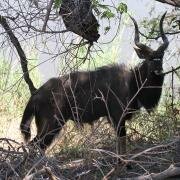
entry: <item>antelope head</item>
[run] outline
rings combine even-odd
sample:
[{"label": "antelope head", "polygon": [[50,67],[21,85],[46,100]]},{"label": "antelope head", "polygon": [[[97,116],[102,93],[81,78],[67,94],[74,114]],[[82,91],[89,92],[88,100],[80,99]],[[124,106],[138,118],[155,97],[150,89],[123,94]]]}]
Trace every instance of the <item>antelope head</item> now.
[{"label": "antelope head", "polygon": [[149,47],[145,45],[140,42],[139,33],[139,29],[137,23],[134,18],[131,17],[132,20],[134,24],[135,28],[135,39],[134,37],[135,46],[134,48],[137,54],[140,59],[144,59],[147,62],[148,66],[148,73],[154,72],[156,75],[160,75],[162,73],[163,67],[163,59],[164,53],[169,44],[169,42],[164,32],[163,27],[163,23],[166,13],[166,11],[161,18],[159,25],[160,33],[161,37],[163,41],[163,44],[156,50],[154,50]]}]

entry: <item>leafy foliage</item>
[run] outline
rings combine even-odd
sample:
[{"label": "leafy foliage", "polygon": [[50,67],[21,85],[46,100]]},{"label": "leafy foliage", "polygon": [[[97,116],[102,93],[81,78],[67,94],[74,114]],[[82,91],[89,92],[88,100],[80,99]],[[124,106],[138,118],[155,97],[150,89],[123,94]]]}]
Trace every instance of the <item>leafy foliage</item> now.
[{"label": "leafy foliage", "polygon": [[142,22],[142,24],[145,30],[147,30],[145,29],[151,30],[147,32],[147,36],[150,38],[157,36],[159,33],[159,22],[157,18],[155,18],[149,21],[145,20]]},{"label": "leafy foliage", "polygon": [[117,6],[117,11],[118,11],[122,14],[123,13],[127,13],[128,8],[126,4],[124,3],[119,3],[118,8]]}]

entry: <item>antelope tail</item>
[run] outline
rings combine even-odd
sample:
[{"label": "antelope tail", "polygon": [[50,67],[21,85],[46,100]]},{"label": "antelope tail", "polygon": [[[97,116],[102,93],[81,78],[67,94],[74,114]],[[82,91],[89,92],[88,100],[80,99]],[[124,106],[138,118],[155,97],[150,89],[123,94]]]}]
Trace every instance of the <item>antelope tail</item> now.
[{"label": "antelope tail", "polygon": [[30,127],[33,117],[35,113],[35,108],[33,98],[31,97],[27,105],[26,106],[26,107],[23,114],[22,120],[20,125],[20,129],[22,134],[25,141],[26,142],[30,139],[31,135],[31,132]]}]

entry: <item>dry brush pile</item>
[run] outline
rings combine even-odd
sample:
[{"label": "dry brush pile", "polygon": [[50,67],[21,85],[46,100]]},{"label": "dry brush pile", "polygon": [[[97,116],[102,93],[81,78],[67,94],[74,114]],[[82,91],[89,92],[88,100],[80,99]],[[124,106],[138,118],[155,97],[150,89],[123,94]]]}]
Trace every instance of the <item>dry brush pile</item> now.
[{"label": "dry brush pile", "polygon": [[[65,127],[59,142],[49,149],[46,155],[41,152],[35,147],[27,146],[12,139],[4,138],[0,138],[0,179],[6,179],[10,178],[15,179],[68,179],[137,179],[165,179],[168,177],[180,177],[180,137],[178,133],[178,122],[179,116],[178,114],[174,115],[172,114],[166,117],[156,113],[152,114],[148,120],[148,115],[145,113],[137,116],[135,121],[128,124],[129,129],[128,138],[128,154],[120,156],[116,154],[116,142],[113,130],[105,120],[101,120],[94,124],[91,128],[85,126],[83,129],[77,129],[71,122]],[[150,119],[153,121],[148,123],[144,127],[140,129],[145,122]],[[119,159],[121,163],[117,165],[117,159]],[[158,117],[161,122],[157,123]],[[160,127],[156,125],[161,123]]]}]

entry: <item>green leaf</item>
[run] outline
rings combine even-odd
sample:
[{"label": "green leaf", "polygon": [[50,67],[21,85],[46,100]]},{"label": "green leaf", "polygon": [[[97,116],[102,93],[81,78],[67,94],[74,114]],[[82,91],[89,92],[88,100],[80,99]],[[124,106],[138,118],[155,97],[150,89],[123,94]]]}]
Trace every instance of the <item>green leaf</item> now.
[{"label": "green leaf", "polygon": [[62,0],[55,0],[54,3],[54,7],[55,9],[60,7],[60,6],[62,2]]},{"label": "green leaf", "polygon": [[110,11],[111,10],[107,10],[103,12],[101,16],[101,18],[108,18],[109,19],[115,17],[115,14]]},{"label": "green leaf", "polygon": [[120,3],[117,8],[117,11],[121,13],[122,14],[123,13],[127,13],[127,9],[128,9],[127,5],[124,3]]}]

